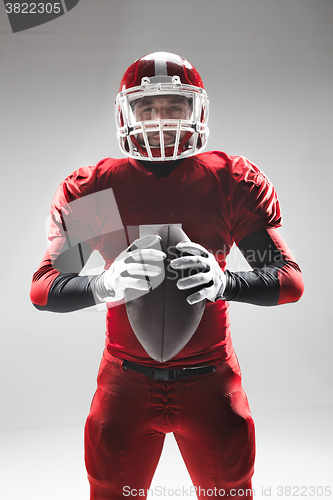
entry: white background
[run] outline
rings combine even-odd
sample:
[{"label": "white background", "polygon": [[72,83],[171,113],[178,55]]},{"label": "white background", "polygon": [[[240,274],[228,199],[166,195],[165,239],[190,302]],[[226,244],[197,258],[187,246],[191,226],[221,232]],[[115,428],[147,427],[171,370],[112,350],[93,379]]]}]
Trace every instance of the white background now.
[{"label": "white background", "polygon": [[[29,301],[30,282],[46,248],[44,225],[55,189],[66,176],[80,166],[96,164],[104,156],[122,157],[115,139],[114,101],[122,74],[135,59],[147,53],[162,50],[178,53],[192,62],[202,76],[211,103],[209,151],[215,149],[249,157],[267,174],[277,189],[284,217],[281,232],[303,270],[305,293],[300,303],[267,308],[235,303],[230,307],[234,344],[242,367],[244,384],[253,412],[329,408],[333,406],[332,376],[331,231],[333,73],[332,64],[333,34],[333,2],[329,0],[121,0],[83,0],[69,13],[47,24],[15,34],[11,32],[4,5],[0,4],[1,138],[1,212],[2,230],[1,261],[0,428],[84,424],[95,388],[97,369],[104,345],[105,313],[83,311],[63,315],[37,311]],[[232,256],[229,266],[239,268],[239,261]]]}]

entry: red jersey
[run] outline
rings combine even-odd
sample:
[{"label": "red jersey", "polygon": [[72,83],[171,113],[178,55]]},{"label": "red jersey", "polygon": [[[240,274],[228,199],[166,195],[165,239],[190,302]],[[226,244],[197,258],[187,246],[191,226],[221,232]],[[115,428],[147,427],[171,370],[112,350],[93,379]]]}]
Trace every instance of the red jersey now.
[{"label": "red jersey", "polygon": [[[52,219],[50,239],[64,238],[64,223],[69,228],[75,228],[75,237],[86,241],[104,257],[107,268],[123,249],[140,236],[140,227],[152,225],[179,224],[192,241],[200,244],[215,255],[222,269],[225,270],[225,260],[232,245],[254,231],[281,225],[281,214],[275,190],[265,175],[252,163],[244,157],[230,156],[221,152],[207,152],[186,159],[166,177],[159,178],[138,161],[131,159],[104,159],[94,167],[85,167],[76,171],[61,184],[56,193],[51,210]],[[226,301],[207,302],[201,322],[187,345],[172,360],[160,364],[166,367],[203,365],[229,357],[232,350]],[[129,323],[124,302],[116,306],[112,303],[107,311],[107,349],[114,356],[147,365],[156,365],[155,361],[149,357],[137,339]],[[75,200],[85,200],[81,207]],[[98,193],[102,196],[89,196]]]}]

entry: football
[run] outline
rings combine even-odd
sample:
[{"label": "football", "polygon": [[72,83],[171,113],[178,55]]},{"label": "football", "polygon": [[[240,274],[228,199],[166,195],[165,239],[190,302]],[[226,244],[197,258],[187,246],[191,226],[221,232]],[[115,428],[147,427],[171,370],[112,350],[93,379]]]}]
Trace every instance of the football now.
[{"label": "football", "polygon": [[150,279],[152,287],[151,291],[135,299],[135,290],[127,289],[125,295],[127,314],[134,333],[141,344],[150,357],[159,362],[168,361],[178,354],[189,341],[197,328],[201,319],[205,305],[205,300],[190,306],[186,299],[190,294],[196,292],[195,288],[188,290],[178,290],[177,281],[181,278],[187,276],[186,271],[177,271],[170,266],[170,261],[182,255],[176,247],[177,243],[191,241],[179,225],[164,225],[156,233],[162,238],[158,246],[168,257],[160,264],[164,266],[164,280],[159,277]]}]

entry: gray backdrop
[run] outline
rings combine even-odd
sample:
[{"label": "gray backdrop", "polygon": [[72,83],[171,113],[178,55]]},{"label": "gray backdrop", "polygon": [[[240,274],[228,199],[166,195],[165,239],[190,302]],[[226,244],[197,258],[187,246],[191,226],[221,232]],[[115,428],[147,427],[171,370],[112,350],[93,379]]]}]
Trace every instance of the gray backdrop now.
[{"label": "gray backdrop", "polygon": [[[1,116],[1,207],[2,227],[1,266],[1,336],[0,357],[2,409],[0,415],[0,427],[33,426],[84,423],[95,387],[96,375],[104,344],[105,318],[103,312],[85,311],[62,315],[36,311],[29,301],[30,280],[46,249],[44,225],[55,189],[66,176],[78,167],[95,163],[105,156],[121,157],[115,138],[114,100],[122,74],[135,59],[149,52],[163,50],[181,54],[194,64],[202,75],[211,105],[209,148],[249,157],[269,176],[278,191],[284,218],[281,233],[288,243],[303,271],[306,289],[300,303],[271,308],[231,304],[232,333],[252,411],[332,407],[331,245],[332,121],[333,94],[332,90],[333,2],[329,0],[131,0],[82,0],[72,11],[52,22],[24,32],[12,34],[2,1],[0,7]],[[239,268],[240,261],[236,255],[230,258],[230,267]]]}]

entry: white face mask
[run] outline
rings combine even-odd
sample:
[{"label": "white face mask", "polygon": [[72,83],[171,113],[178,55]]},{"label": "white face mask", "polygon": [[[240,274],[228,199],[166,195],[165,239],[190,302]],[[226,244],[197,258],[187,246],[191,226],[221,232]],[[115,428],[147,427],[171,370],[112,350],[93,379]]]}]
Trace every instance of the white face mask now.
[{"label": "white face mask", "polygon": [[[205,148],[208,137],[208,99],[204,90],[194,86],[181,84],[176,77],[163,77],[164,81],[149,83],[156,78],[144,79],[142,86],[131,88],[118,94],[116,102],[116,112],[117,136],[121,150],[129,157],[154,161],[168,161],[195,155]],[[170,82],[165,82],[165,78],[169,78]]]}]

